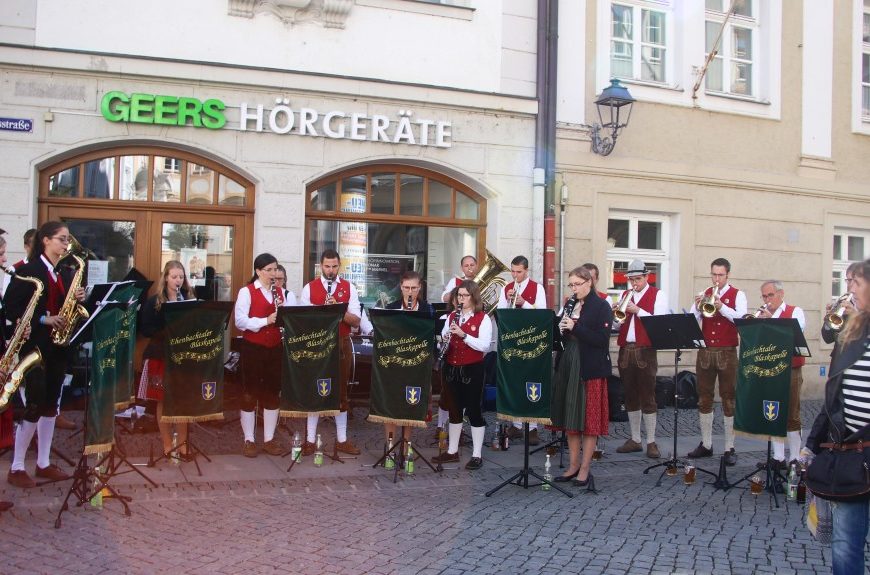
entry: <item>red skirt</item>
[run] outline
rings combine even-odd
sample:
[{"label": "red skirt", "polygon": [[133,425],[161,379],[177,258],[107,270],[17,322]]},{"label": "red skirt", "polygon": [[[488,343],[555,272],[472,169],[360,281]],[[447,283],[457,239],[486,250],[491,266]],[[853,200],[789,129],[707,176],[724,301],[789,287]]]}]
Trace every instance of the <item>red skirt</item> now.
[{"label": "red skirt", "polygon": [[598,378],[585,381],[586,395],[586,406],[585,423],[583,435],[608,435],[609,429],[609,416],[608,383],[607,378]]},{"label": "red skirt", "polygon": [[137,396],[140,400],[151,400],[162,401],[164,397],[163,374],[164,376],[164,364],[162,360],[156,359],[146,359],[144,363]]}]

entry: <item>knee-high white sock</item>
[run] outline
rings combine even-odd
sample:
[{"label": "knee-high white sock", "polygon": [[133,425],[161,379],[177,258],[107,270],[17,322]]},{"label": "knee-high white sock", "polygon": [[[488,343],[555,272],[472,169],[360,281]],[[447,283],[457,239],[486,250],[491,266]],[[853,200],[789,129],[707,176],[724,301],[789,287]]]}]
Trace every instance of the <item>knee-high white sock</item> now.
[{"label": "knee-high white sock", "polygon": [[645,427],[646,436],[646,440],[647,444],[656,442],[656,437],[657,415],[655,412],[650,414],[643,414],[642,417]]},{"label": "knee-high white sock", "polygon": [[319,420],[319,415],[315,413],[316,414],[310,414],[307,416],[306,427],[306,441],[313,444],[316,440],[317,425]]},{"label": "knee-high white sock", "polygon": [[38,447],[37,456],[37,466],[41,468],[49,467],[50,463],[51,447],[53,439],[55,424],[55,417],[40,417],[36,425],[37,433],[37,443]]},{"label": "knee-high white sock", "polygon": [[245,441],[255,442],[256,412],[254,411],[240,411],[240,422],[244,436]]},{"label": "knee-high white sock", "polygon": [[481,426],[479,427],[471,427],[471,431],[473,446],[473,452],[472,456],[478,458],[482,457],[482,449],[485,433],[485,426]]},{"label": "knee-high white sock", "polygon": [[264,441],[267,442],[273,440],[279,417],[279,410],[270,410],[264,409],[263,413]]},{"label": "knee-high white sock", "polygon": [[459,446],[463,423],[456,424],[450,423],[448,425],[448,453],[453,454],[458,453]]},{"label": "knee-high white sock", "polygon": [[723,416],[723,421],[725,440],[725,450],[727,451],[734,448],[734,444],[735,438],[733,428],[734,430],[734,417]]},{"label": "knee-high white sock", "polygon": [[439,408],[438,411],[437,427],[443,429],[444,429],[449,420],[449,411]]},{"label": "knee-high white sock", "polygon": [[628,416],[630,425],[631,439],[640,445],[641,439],[641,419],[642,415],[640,410],[628,412]]},{"label": "knee-high white sock", "polygon": [[18,426],[15,435],[15,441],[13,461],[11,468],[12,471],[21,471],[25,470],[25,460],[27,450],[37,429],[37,423],[22,420]]},{"label": "knee-high white sock", "polygon": [[802,444],[801,431],[789,431],[787,435],[789,447],[789,461],[800,458],[800,451]]},{"label": "knee-high white sock", "polygon": [[773,458],[779,461],[785,461],[785,445],[784,441],[780,438],[771,438],[772,448],[772,454]]},{"label": "knee-high white sock", "polygon": [[336,432],[336,441],[340,443],[347,441],[347,428],[348,414],[345,410],[335,416]]},{"label": "knee-high white sock", "polygon": [[535,430],[538,429],[538,424],[533,422],[529,424],[529,431]]},{"label": "knee-high white sock", "polygon": [[699,419],[703,445],[708,449],[712,449],[712,438],[713,412],[709,413],[699,413]]}]

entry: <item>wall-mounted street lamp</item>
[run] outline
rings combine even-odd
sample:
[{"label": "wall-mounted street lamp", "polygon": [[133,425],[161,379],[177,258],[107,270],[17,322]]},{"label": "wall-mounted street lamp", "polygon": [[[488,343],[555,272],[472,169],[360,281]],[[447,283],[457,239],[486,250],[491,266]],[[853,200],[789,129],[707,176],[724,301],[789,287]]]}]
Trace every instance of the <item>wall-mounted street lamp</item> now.
[{"label": "wall-mounted street lamp", "polygon": [[[609,155],[615,146],[616,140],[621,129],[627,126],[631,115],[632,105],[635,101],[626,88],[620,84],[618,79],[611,79],[611,85],[604,89],[595,101],[598,111],[600,123],[592,124],[591,129],[592,152],[604,156]],[[609,130],[609,133],[601,134],[602,130]],[[626,107],[625,112],[621,109]]]}]

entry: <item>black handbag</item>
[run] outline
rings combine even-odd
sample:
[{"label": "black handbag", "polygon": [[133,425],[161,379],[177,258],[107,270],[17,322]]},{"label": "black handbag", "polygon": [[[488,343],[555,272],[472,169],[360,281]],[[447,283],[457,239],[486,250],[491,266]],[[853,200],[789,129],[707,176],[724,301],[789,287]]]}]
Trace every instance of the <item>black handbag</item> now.
[{"label": "black handbag", "polygon": [[807,487],[818,497],[833,501],[856,501],[870,498],[870,441],[861,439],[869,428],[865,427],[851,436],[843,443],[821,443],[821,450],[812,461],[807,470],[806,481]]}]

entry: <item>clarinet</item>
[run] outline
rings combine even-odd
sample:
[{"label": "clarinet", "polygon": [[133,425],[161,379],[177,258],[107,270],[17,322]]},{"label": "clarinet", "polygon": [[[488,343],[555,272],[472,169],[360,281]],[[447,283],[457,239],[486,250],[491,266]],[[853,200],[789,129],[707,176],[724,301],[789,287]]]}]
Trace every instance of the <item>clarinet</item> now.
[{"label": "clarinet", "polygon": [[329,278],[327,278],[327,287],[326,292],[327,290],[327,296],[326,300],[328,301],[331,297],[333,281],[333,279]]},{"label": "clarinet", "polygon": [[[569,318],[573,312],[574,309],[579,301],[576,295],[572,295],[572,296],[566,303],[564,307],[563,312],[562,319]],[[567,334],[568,330],[564,329],[560,329],[563,334]]]},{"label": "clarinet", "polygon": [[[447,354],[450,345],[451,337],[451,333],[450,328],[448,328],[447,337],[443,340],[442,345],[438,359],[438,365],[442,364]],[[458,321],[458,317],[460,313],[462,308],[459,308],[458,310],[452,313],[452,317],[450,319],[450,326],[456,325]]]},{"label": "clarinet", "polygon": [[177,294],[176,301],[179,302],[184,301],[184,299],[182,293],[181,288],[180,286],[177,290]]},{"label": "clarinet", "polygon": [[[277,286],[274,279],[272,279],[270,285],[270,291],[273,298],[273,302],[276,314],[276,325],[277,323],[277,314],[279,310],[279,307],[283,304],[284,300],[283,296]],[[284,331],[283,327],[279,327],[279,330],[283,338]]]},{"label": "clarinet", "polygon": [[412,295],[409,294],[407,298],[406,310],[408,311],[412,311]]}]

